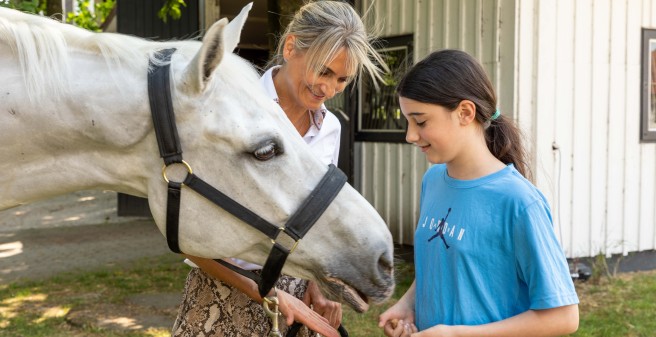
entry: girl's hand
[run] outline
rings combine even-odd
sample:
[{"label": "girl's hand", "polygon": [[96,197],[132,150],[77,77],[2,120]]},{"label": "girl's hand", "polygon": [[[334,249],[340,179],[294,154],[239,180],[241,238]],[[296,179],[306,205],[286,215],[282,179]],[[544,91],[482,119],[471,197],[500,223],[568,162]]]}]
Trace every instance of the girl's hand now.
[{"label": "girl's hand", "polygon": [[386,336],[393,337],[408,337],[415,336],[418,331],[416,327],[413,323],[407,323],[402,320],[398,320],[394,319],[387,322],[384,327],[384,332]]},{"label": "girl's hand", "polygon": [[417,332],[417,328],[414,324],[414,308],[409,306],[405,301],[401,300],[381,314],[379,318],[379,327],[383,328],[385,335],[389,337],[410,336],[411,333]]},{"label": "girl's hand", "polygon": [[279,309],[282,315],[285,319],[288,326],[290,326],[296,321],[303,324],[313,331],[327,337],[340,337],[339,332],[329,324],[328,320],[311,309],[302,301],[290,294],[279,290],[277,293],[279,304]]}]

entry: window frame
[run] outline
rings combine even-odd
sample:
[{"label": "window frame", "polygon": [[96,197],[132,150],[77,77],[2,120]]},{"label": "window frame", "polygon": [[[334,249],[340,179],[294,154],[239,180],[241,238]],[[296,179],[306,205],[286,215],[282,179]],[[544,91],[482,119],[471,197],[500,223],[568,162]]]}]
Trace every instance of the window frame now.
[{"label": "window frame", "polygon": [[[361,128],[363,117],[363,78],[359,78],[357,85],[357,92],[353,97],[352,105],[357,107],[357,116],[353,124],[354,136],[354,141],[363,142],[379,142],[406,143],[405,139],[406,129],[400,130],[382,130],[363,129]],[[392,51],[402,49],[406,49],[407,53],[405,61],[406,69],[409,69],[414,61],[413,57],[414,53],[414,34],[403,35],[385,37],[378,40],[378,46],[377,50],[382,53],[386,51]],[[403,74],[393,74],[398,77]]]},{"label": "window frame", "polygon": [[[654,121],[654,127],[650,128],[649,122],[650,112],[656,118],[656,78],[652,78],[652,75],[656,74],[656,29],[642,28],[642,38],[641,69],[642,73],[641,84],[641,102],[640,121],[641,119],[640,141],[644,143],[651,142],[656,142],[656,120]],[[649,51],[652,47],[654,51]]]}]

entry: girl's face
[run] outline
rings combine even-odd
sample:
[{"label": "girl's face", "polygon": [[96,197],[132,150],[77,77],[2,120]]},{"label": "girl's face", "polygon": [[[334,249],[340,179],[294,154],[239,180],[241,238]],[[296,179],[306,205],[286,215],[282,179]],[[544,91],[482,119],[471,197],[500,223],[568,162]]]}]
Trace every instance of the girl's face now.
[{"label": "girl's face", "polygon": [[320,72],[316,74],[306,71],[307,67],[307,62],[305,53],[292,49],[285,52],[285,56],[288,69],[287,75],[285,79],[296,104],[310,110],[315,110],[319,109],[323,103],[345,89],[346,86],[355,74],[347,72],[347,51],[343,48],[338,51],[334,59],[324,65]]},{"label": "girl's face", "polygon": [[419,102],[405,97],[399,97],[399,104],[402,111],[408,122],[408,127],[406,135],[406,141],[419,147],[426,157],[429,162],[436,164],[450,162],[455,158],[458,152],[458,146],[459,140],[462,135],[458,115],[455,111],[450,111],[441,106],[437,105]]}]

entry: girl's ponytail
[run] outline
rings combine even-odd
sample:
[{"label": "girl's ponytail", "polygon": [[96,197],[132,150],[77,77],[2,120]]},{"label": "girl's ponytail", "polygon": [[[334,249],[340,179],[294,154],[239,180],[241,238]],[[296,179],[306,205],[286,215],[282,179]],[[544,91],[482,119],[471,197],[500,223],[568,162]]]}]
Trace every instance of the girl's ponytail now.
[{"label": "girl's ponytail", "polygon": [[519,172],[527,179],[531,181],[532,177],[530,169],[528,153],[522,145],[523,143],[522,134],[514,121],[504,115],[500,115],[495,119],[490,121],[489,125],[485,130],[485,137],[488,148],[492,154],[502,162],[506,164],[512,163],[518,172]]}]

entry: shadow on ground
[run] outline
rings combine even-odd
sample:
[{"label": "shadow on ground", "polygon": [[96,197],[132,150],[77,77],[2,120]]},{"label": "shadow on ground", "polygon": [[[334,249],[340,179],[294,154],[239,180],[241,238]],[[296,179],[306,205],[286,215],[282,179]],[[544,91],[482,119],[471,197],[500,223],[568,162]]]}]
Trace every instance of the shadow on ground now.
[{"label": "shadow on ground", "polygon": [[[0,212],[0,285],[19,284],[30,281],[47,280],[52,277],[85,271],[102,270],[130,265],[133,261],[170,254],[164,237],[151,218],[135,217],[119,218],[116,214],[116,193],[104,191],[81,191],[51,199],[25,205]],[[182,291],[182,287],[179,292],[137,295],[128,298],[122,305],[103,302],[73,307],[66,315],[66,322],[72,326],[95,327],[116,330],[147,330],[152,328],[171,329]],[[38,300],[28,300],[20,305],[37,305]],[[28,308],[15,308],[18,313]],[[55,310],[50,307],[43,310]]]}]

